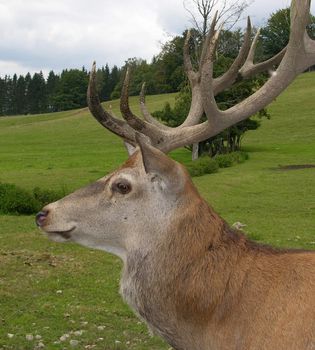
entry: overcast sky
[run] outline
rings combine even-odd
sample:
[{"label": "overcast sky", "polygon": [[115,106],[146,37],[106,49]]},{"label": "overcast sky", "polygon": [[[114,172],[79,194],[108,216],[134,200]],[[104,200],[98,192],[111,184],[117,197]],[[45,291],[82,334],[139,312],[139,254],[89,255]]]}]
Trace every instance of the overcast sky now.
[{"label": "overcast sky", "polygon": [[[186,28],[190,26],[189,15],[183,6],[183,0],[0,0],[0,76],[18,74],[25,74],[29,71],[33,73],[41,70],[46,74],[52,69],[56,72],[60,72],[64,68],[81,68],[84,64],[88,69],[94,59],[99,66],[107,64],[121,66],[128,57],[140,57],[149,60],[160,51],[161,44],[174,35],[182,33]],[[271,13],[290,4],[290,0],[255,0],[245,13],[251,15],[254,25],[262,25]],[[314,3],[311,10],[314,14]]]}]

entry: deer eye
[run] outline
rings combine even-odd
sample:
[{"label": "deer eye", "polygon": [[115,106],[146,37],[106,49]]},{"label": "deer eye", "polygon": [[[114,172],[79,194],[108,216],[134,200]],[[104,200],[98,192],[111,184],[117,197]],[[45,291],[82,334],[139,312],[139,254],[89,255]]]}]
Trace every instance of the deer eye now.
[{"label": "deer eye", "polygon": [[127,181],[123,181],[121,180],[119,181],[118,181],[112,185],[112,190],[116,192],[118,192],[122,194],[126,194],[130,192],[131,190],[131,186]]}]

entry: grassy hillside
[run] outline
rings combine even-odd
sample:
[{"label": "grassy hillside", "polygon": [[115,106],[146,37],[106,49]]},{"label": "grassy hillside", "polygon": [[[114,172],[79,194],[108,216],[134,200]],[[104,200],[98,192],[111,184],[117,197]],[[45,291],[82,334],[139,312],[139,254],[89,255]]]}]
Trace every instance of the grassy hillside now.
[{"label": "grassy hillside", "polygon": [[[0,349],[33,349],[41,341],[50,349],[70,349],[69,339],[79,340],[79,349],[168,349],[158,338],[151,338],[144,327],[122,302],[118,292],[118,287],[121,264],[118,259],[105,253],[86,249],[73,245],[60,245],[50,242],[37,231],[32,217],[0,216]],[[245,229],[252,238],[279,246],[315,249],[315,169],[283,170],[278,166],[315,164],[315,73],[300,76],[291,87],[270,106],[272,120],[264,122],[259,130],[248,133],[243,143],[251,159],[240,165],[222,170],[218,173],[195,179],[195,183],[204,197],[230,223],[239,221],[247,225]],[[117,166],[127,157],[120,140],[98,125],[88,114],[85,109],[51,115],[5,118],[0,118],[0,181],[16,183],[26,188],[38,186],[43,188],[62,187],[71,190],[90,182]],[[148,103],[151,110],[161,107],[166,99],[174,101],[174,94],[148,98]],[[177,150],[173,157],[184,161],[190,157],[186,150]],[[40,335],[42,340],[26,340],[26,334]],[[65,334],[70,335],[64,342],[59,338]],[[117,110],[117,102],[112,102],[113,111]],[[133,107],[136,111],[136,100],[132,99]],[[7,333],[15,334],[10,338]]]},{"label": "grassy hillside", "polygon": [[[17,183],[26,188],[31,188],[35,186],[46,187],[65,187],[70,191],[98,178],[117,167],[126,157],[126,151],[120,139],[99,125],[86,109],[35,116],[21,116],[5,118],[0,118],[0,182],[10,182]],[[151,110],[161,109],[166,101],[174,102],[175,94],[167,94],[146,98]],[[138,97],[131,97],[131,107],[135,112],[139,113]],[[104,106],[111,105],[113,112],[119,114],[119,101],[108,103]]]}]

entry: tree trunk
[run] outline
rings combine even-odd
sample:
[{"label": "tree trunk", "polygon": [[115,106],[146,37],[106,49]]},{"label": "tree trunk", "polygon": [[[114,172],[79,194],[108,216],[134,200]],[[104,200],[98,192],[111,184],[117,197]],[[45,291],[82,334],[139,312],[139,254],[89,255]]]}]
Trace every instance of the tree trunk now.
[{"label": "tree trunk", "polygon": [[194,143],[192,147],[192,161],[194,161],[198,159],[199,157],[199,143]]}]

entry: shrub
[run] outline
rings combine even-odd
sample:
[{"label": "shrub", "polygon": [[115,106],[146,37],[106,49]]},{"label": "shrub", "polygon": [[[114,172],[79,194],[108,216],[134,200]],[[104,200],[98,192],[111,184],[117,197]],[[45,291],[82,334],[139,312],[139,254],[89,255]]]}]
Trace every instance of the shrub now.
[{"label": "shrub", "polygon": [[229,167],[236,163],[242,163],[248,159],[248,154],[244,152],[234,152],[232,153],[217,155],[214,159],[207,156],[201,156],[198,160],[194,161],[190,161],[186,166],[189,173],[192,177],[203,176],[201,175],[209,174],[217,172],[219,168],[224,168]]},{"label": "shrub", "polygon": [[201,176],[205,174],[209,174],[217,172],[219,167],[215,160],[207,156],[204,156],[195,161],[192,161],[186,165],[188,171],[192,177],[194,177]]},{"label": "shrub", "polygon": [[214,158],[217,163],[220,169],[221,168],[225,168],[230,167],[232,166],[234,162],[232,157],[231,154],[222,154],[218,155]]},{"label": "shrub", "polygon": [[242,163],[248,159],[248,154],[245,152],[244,152],[238,151],[240,152],[235,152],[226,154],[222,154],[218,155],[214,158],[215,160],[218,164],[219,168],[223,168],[230,167],[234,164],[237,163]]},{"label": "shrub", "polygon": [[33,190],[33,194],[35,199],[39,202],[40,202],[41,206],[42,207],[52,202],[54,202],[59,199],[65,195],[63,192],[63,191],[58,192],[50,190],[45,190],[38,188],[40,187],[35,187]]},{"label": "shrub", "polygon": [[235,161],[238,163],[242,163],[249,159],[249,157],[248,153],[240,151],[239,152],[235,152],[231,154],[235,157]]},{"label": "shrub", "polygon": [[27,215],[35,213],[40,210],[41,204],[35,199],[31,193],[25,190],[20,188],[13,184],[5,184],[7,183],[1,184],[0,182],[0,211],[6,214],[22,214]]},{"label": "shrub", "polygon": [[6,214],[16,214],[28,215],[37,213],[42,207],[49,203],[53,202],[57,200],[65,195],[64,190],[57,192],[50,190],[44,190],[37,187],[31,192],[23,189],[13,184],[4,183],[0,183],[0,212]]}]

